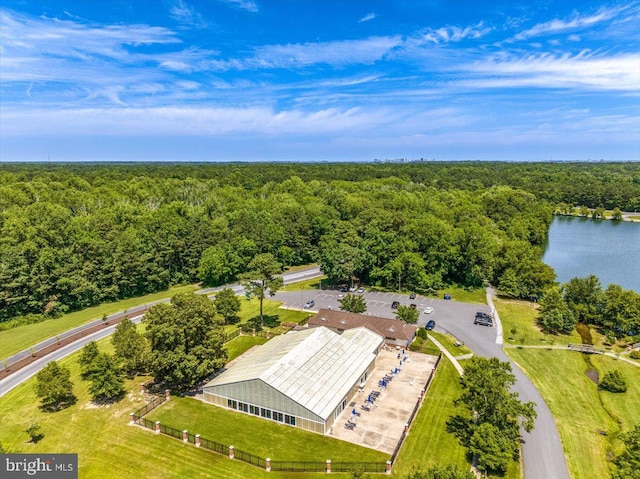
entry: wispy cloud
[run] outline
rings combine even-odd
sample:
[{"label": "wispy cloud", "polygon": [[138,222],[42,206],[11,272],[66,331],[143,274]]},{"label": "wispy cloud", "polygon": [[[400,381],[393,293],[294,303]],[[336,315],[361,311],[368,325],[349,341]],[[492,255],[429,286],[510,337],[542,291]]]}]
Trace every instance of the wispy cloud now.
[{"label": "wispy cloud", "polygon": [[462,28],[457,26],[447,26],[436,29],[429,28],[423,31],[421,36],[422,40],[436,44],[452,42],[458,42],[465,39],[478,39],[490,33],[493,29],[482,22],[473,25]]},{"label": "wispy cloud", "polygon": [[550,54],[532,55],[524,57],[493,57],[485,61],[464,65],[460,68],[467,74],[481,75],[472,80],[465,80],[459,83],[477,88],[534,87],[551,89],[566,88],[618,91],[640,91],[640,71],[637,66],[640,62],[640,54],[622,54],[610,56],[596,56],[589,52],[585,51],[575,55],[565,55],[559,56]]},{"label": "wispy cloud", "polygon": [[171,16],[180,23],[196,28],[205,28],[208,26],[206,21],[203,18],[201,14],[197,12],[195,8],[182,0],[177,0],[171,7],[170,12]]},{"label": "wispy cloud", "polygon": [[231,5],[237,8],[248,11],[256,14],[259,10],[258,6],[256,2],[252,0],[222,0],[223,2]]},{"label": "wispy cloud", "polygon": [[571,30],[590,27],[594,25],[611,19],[617,15],[621,10],[619,7],[612,9],[601,9],[595,14],[587,16],[583,16],[578,14],[574,15],[571,19],[555,19],[542,23],[536,25],[519,33],[513,37],[516,40],[524,40],[533,37],[550,34],[554,34]]},{"label": "wispy cloud", "polygon": [[359,23],[362,23],[370,21],[376,18],[376,14],[372,12],[367,14],[358,20]]}]

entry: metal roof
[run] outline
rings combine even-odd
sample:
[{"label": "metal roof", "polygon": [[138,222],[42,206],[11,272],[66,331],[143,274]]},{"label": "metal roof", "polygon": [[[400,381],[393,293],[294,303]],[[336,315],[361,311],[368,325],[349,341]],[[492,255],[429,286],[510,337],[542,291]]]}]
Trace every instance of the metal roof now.
[{"label": "metal roof", "polygon": [[375,358],[377,350],[384,340],[381,336],[365,328],[357,328],[346,331],[341,335],[324,327],[317,327],[302,331],[291,332],[274,338],[263,345],[254,348],[230,368],[215,378],[204,387],[208,388],[220,385],[255,380],[261,380],[315,414],[326,419],[365,371]]}]

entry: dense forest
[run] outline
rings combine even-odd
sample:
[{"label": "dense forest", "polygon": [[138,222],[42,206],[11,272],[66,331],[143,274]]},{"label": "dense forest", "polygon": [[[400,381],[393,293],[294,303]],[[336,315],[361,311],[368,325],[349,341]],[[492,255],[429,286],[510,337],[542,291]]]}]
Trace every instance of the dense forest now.
[{"label": "dense forest", "polygon": [[212,285],[230,282],[244,272],[254,256],[270,252],[283,266],[317,262],[334,281],[347,281],[354,276],[367,283],[426,290],[451,283],[477,287],[487,280],[509,295],[519,297],[539,296],[554,281],[554,272],[540,261],[554,207],[559,203],[640,211],[640,163],[521,164],[517,163],[420,163],[259,164],[0,164],[0,322],[27,315],[52,316],[98,303],[161,290],[175,284],[199,281]]}]

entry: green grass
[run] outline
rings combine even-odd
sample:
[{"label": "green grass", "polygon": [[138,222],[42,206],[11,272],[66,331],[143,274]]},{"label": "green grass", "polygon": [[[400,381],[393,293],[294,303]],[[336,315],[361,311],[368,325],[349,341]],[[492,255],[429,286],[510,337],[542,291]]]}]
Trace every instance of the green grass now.
[{"label": "green grass", "polygon": [[[407,437],[394,466],[393,472],[395,477],[402,477],[407,475],[414,467],[425,468],[436,465],[455,464],[466,470],[471,466],[465,450],[454,436],[446,431],[446,422],[451,415],[464,413],[463,408],[455,408],[452,403],[462,392],[460,385],[458,372],[446,358],[441,361],[434,380],[428,391],[424,402],[410,429],[410,433]],[[513,462],[502,479],[519,479],[521,475],[521,468],[519,463]]]},{"label": "green grass", "polygon": [[362,447],[326,436],[306,431],[249,415],[232,411],[188,397],[186,398],[173,398],[149,414],[148,419],[176,428],[198,433],[203,437],[227,445],[232,445],[237,449],[265,458],[269,457],[273,460],[312,461],[324,462],[327,458],[335,461],[386,462],[389,458],[388,454]]},{"label": "green grass", "polygon": [[487,304],[486,297],[486,291],[482,288],[468,289],[455,285],[444,287],[436,293],[434,297],[443,298],[444,293],[450,294],[452,301],[481,304]]},{"label": "green grass", "polygon": [[[264,299],[263,306],[264,330],[280,333],[284,332],[288,329],[281,327],[282,323],[299,323],[310,315],[310,313],[294,310],[280,308],[282,302]],[[235,331],[241,326],[255,324],[259,321],[259,302],[255,297],[250,300],[243,298],[241,300],[241,310],[238,314],[240,319],[239,322],[225,326],[225,331],[228,333]]]},{"label": "green grass", "polygon": [[498,312],[502,323],[504,340],[506,344],[521,345],[566,345],[569,343],[581,343],[580,337],[575,330],[569,335],[556,335],[544,333],[536,324],[536,317],[538,313],[537,304],[532,302],[510,299],[498,298],[493,301]]},{"label": "green grass", "polygon": [[262,337],[256,336],[250,336],[245,335],[237,337],[225,344],[228,352],[228,362],[234,359],[252,347],[256,345],[260,345],[266,343],[267,339]]},{"label": "green grass", "polygon": [[452,334],[445,334],[432,331],[429,331],[429,336],[433,336],[437,340],[444,346],[447,351],[451,353],[454,357],[471,353],[472,351],[462,343],[460,346],[455,346],[454,343],[459,342]]},{"label": "green grass", "polygon": [[323,276],[321,277],[307,280],[299,282],[293,283],[283,286],[282,291],[286,291],[291,292],[291,291],[314,290],[321,290],[321,282],[325,281],[327,277]]},{"label": "green grass", "polygon": [[520,366],[534,383],[544,398],[554,416],[565,452],[570,473],[573,479],[586,479],[596,477],[609,477],[609,469],[606,458],[608,454],[620,447],[616,439],[621,430],[627,430],[640,419],[640,368],[605,356],[593,355],[587,357],[600,374],[612,369],[619,369],[626,378],[630,388],[625,394],[598,393],[596,385],[585,374],[587,364],[582,354],[566,351],[535,349],[510,349],[506,351]]},{"label": "green grass", "polygon": [[172,288],[168,290],[143,296],[110,303],[105,303],[79,311],[64,315],[59,318],[38,323],[14,328],[0,332],[0,357],[4,359],[18,352],[29,348],[42,341],[55,336],[73,328],[102,317],[137,306],[161,299],[169,298],[178,293],[195,291],[199,288],[195,285],[189,285]]}]

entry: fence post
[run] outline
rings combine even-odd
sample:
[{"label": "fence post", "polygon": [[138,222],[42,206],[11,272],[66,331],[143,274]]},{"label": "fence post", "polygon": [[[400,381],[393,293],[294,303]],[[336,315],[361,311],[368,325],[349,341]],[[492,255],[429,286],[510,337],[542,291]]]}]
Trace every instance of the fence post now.
[{"label": "fence post", "polygon": [[229,457],[230,459],[234,459],[234,446],[229,446]]},{"label": "fence post", "polygon": [[407,422],[404,426],[404,434],[407,435],[408,433],[409,425]]},{"label": "fence post", "polygon": [[183,430],[183,442],[188,442],[188,432],[187,430]]},{"label": "fence post", "polygon": [[129,425],[130,424],[134,424],[135,422],[135,415],[134,413],[130,413]]},{"label": "fence post", "polygon": [[271,460],[270,458],[266,458],[265,462],[266,466],[266,472],[270,472],[271,470]]},{"label": "fence post", "polygon": [[392,463],[389,459],[386,463],[386,471],[385,469],[386,474],[391,474],[392,464]]},{"label": "fence post", "polygon": [[170,389],[165,389],[165,399],[168,400],[170,399]]},{"label": "fence post", "polygon": [[252,336],[256,336],[256,331],[254,327],[252,330]]},{"label": "fence post", "polygon": [[331,461],[332,460],[328,459],[326,461],[326,472],[327,474],[331,473]]},{"label": "fence post", "polygon": [[200,447],[201,445],[200,438],[200,434],[196,434],[195,437],[195,445],[196,447]]},{"label": "fence post", "polygon": [[145,393],[145,383],[141,383],[140,386],[140,393]]},{"label": "fence post", "polygon": [[158,434],[160,433],[160,421],[156,421],[155,424],[155,433]]}]

